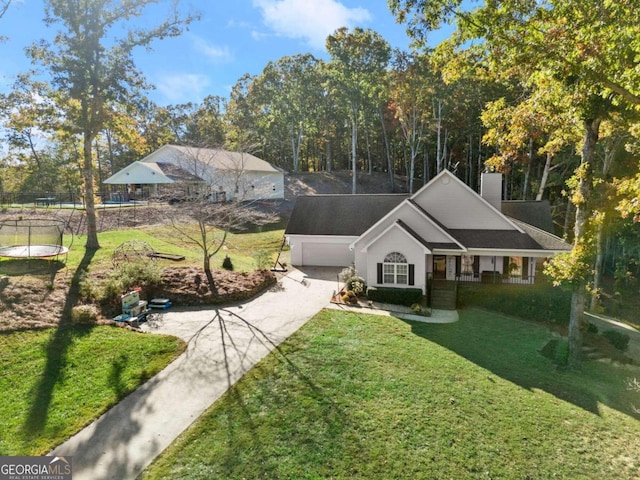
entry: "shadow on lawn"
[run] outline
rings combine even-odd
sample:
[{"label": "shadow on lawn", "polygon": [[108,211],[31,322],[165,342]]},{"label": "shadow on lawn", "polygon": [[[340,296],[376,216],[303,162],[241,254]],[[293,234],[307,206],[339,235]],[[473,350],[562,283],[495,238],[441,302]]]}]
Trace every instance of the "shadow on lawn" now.
[{"label": "shadow on lawn", "polygon": [[79,299],[80,283],[83,275],[87,270],[96,251],[87,249],[81,261],[73,275],[59,325],[46,347],[46,363],[40,378],[35,387],[32,395],[33,401],[23,428],[26,438],[38,436],[44,430],[46,423],[54,389],[61,376],[61,372],[65,366],[67,350],[75,338],[88,334],[92,327],[73,328],[71,324],[71,310],[77,303]]},{"label": "shadow on lawn", "polygon": [[443,325],[409,322],[413,333],[454,352],[477,365],[490,371],[502,378],[529,390],[542,390],[594,414],[600,415],[599,403],[636,418],[640,418],[639,414],[633,410],[632,403],[638,403],[638,397],[626,389],[626,378],[634,375],[610,364],[584,360],[582,371],[566,371],[559,369],[548,359],[538,353],[552,336],[545,327],[501,315],[473,309],[460,311],[460,322]]}]

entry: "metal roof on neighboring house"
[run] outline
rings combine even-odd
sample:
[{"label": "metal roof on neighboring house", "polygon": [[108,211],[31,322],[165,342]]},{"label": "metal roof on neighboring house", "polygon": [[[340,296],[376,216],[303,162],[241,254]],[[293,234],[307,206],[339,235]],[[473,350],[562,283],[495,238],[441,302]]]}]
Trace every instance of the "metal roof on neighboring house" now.
[{"label": "metal roof on neighboring house", "polygon": [[221,149],[211,148],[201,148],[185,146],[171,145],[164,145],[164,146],[142,159],[141,162],[148,163],[153,163],[166,162],[181,165],[188,167],[195,163],[208,167],[213,167],[220,170],[243,171],[247,172],[250,171],[282,173],[281,169],[275,167],[266,161],[246,152],[234,152]]}]

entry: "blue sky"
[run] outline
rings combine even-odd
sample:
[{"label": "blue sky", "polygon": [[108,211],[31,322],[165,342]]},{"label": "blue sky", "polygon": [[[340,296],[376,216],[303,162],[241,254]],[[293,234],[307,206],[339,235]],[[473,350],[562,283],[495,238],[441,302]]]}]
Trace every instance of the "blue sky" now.
[{"label": "blue sky", "polygon": [[[227,97],[231,88],[244,73],[259,74],[268,62],[289,55],[308,52],[320,58],[328,58],[323,44],[327,36],[341,26],[370,28],[378,32],[394,47],[408,49],[409,41],[405,33],[405,27],[396,23],[387,6],[386,0],[180,0],[180,7],[183,12],[197,12],[202,16],[180,37],[160,40],[153,43],[151,53],[141,49],[135,53],[136,66],[157,89],[149,94],[156,103],[163,105],[190,101],[198,102],[208,94]],[[0,91],[6,91],[15,80],[15,75],[28,69],[30,65],[24,54],[24,47],[42,38],[52,39],[56,27],[46,27],[42,21],[44,14],[42,0],[15,0],[0,22],[0,34],[9,39],[0,45]],[[163,1],[147,10],[147,15],[137,21],[151,25],[165,17],[170,1]]]}]

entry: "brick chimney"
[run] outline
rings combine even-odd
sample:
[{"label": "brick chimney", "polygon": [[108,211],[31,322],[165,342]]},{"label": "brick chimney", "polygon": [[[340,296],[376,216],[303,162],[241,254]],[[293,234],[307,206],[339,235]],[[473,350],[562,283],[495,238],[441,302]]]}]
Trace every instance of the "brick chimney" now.
[{"label": "brick chimney", "polygon": [[481,191],[480,193],[482,197],[499,211],[501,211],[502,195],[502,173],[481,173]]}]

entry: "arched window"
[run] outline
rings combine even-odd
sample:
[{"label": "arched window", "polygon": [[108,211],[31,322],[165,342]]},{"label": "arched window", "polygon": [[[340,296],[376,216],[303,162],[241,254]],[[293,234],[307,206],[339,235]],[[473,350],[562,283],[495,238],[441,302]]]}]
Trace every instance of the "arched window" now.
[{"label": "arched window", "polygon": [[408,263],[406,257],[400,253],[396,252],[391,252],[385,258],[383,264],[383,283],[388,284],[408,284],[409,276],[408,277],[409,272]]}]

